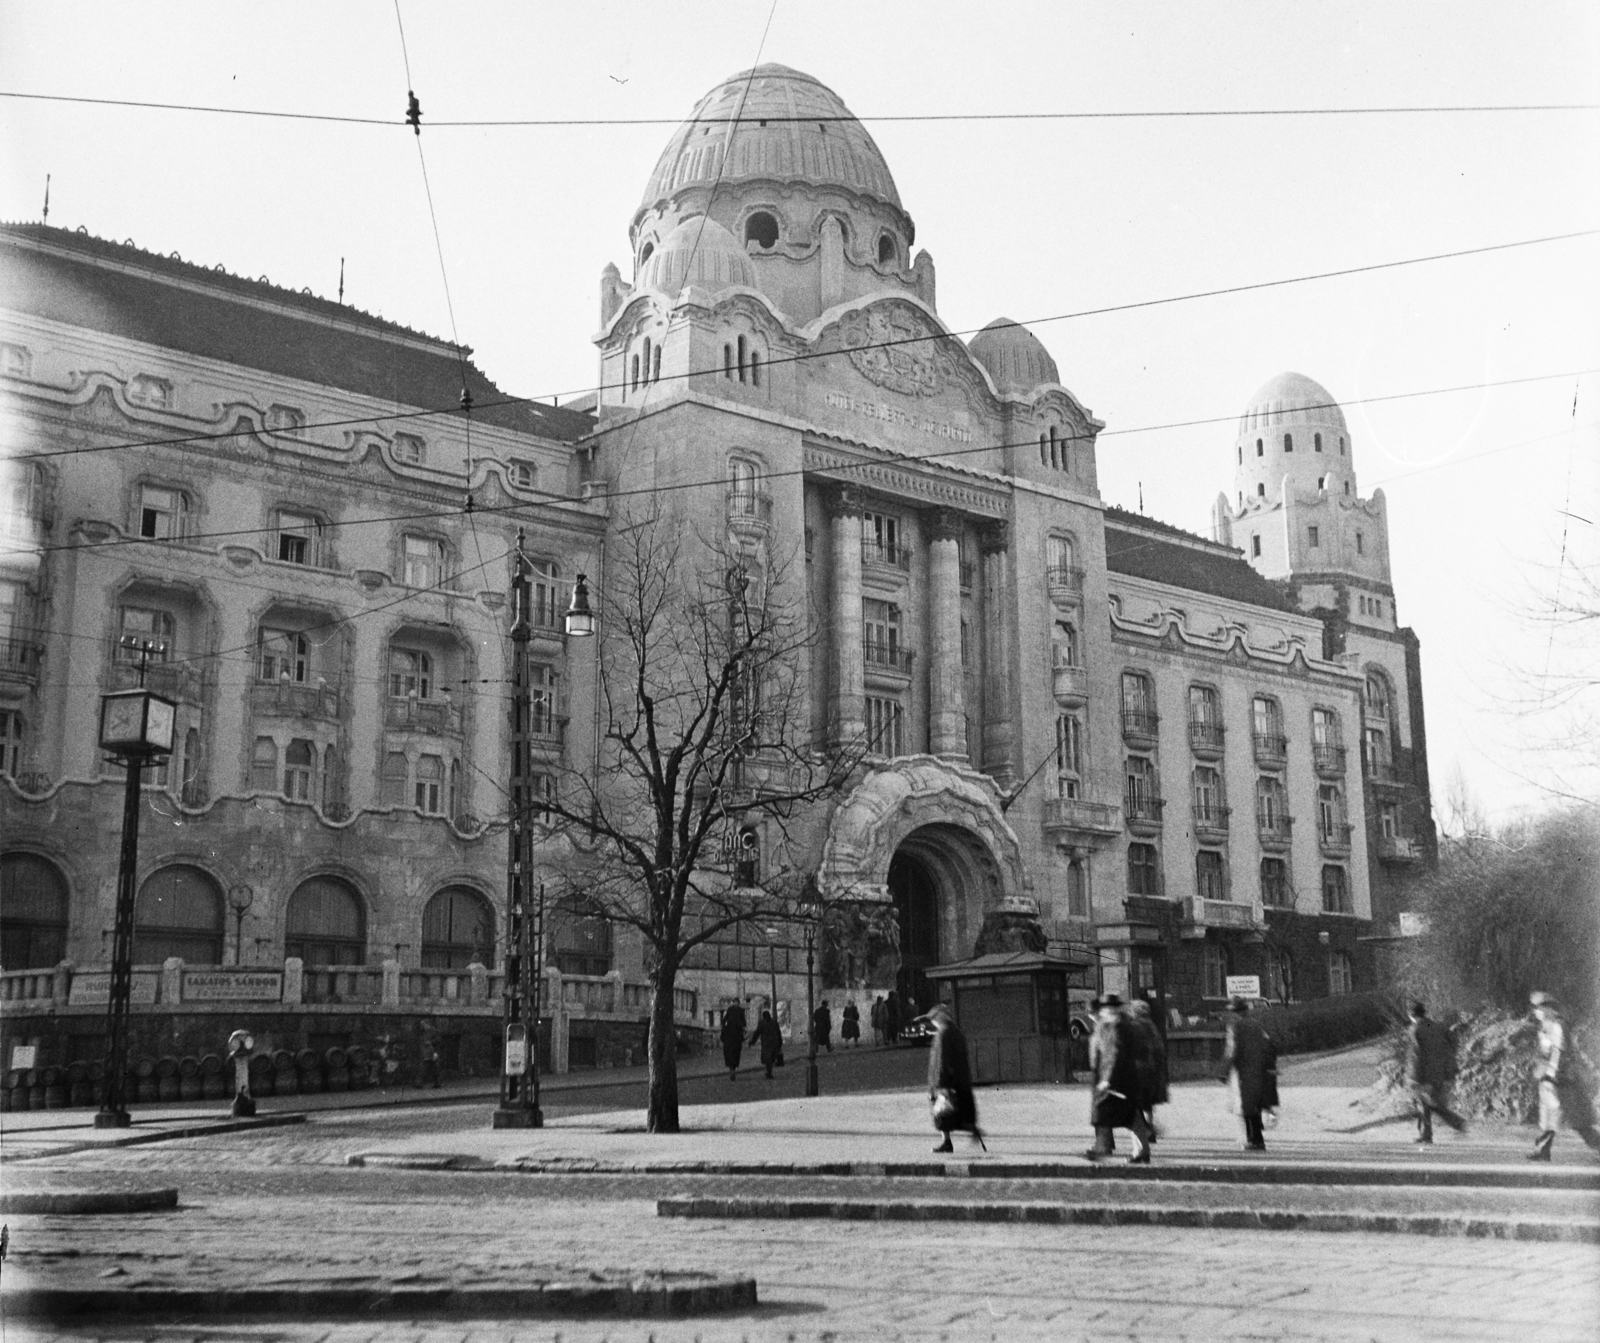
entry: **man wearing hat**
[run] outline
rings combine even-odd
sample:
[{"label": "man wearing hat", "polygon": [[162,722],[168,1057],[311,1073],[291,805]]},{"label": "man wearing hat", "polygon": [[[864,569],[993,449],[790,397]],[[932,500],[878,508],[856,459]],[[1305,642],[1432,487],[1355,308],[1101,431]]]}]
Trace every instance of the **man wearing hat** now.
[{"label": "man wearing hat", "polygon": [[1447,1029],[1428,1017],[1425,1005],[1419,1000],[1409,1005],[1410,1026],[1407,1032],[1405,1070],[1405,1079],[1416,1110],[1418,1129],[1417,1143],[1427,1145],[1433,1142],[1432,1115],[1437,1114],[1442,1121],[1458,1132],[1465,1132],[1466,1122],[1444,1104],[1444,1094],[1455,1072],[1455,1048]]},{"label": "man wearing hat", "polygon": [[1096,1027],[1089,1044],[1089,1062],[1093,1081],[1090,1116],[1095,1135],[1094,1145],[1083,1154],[1093,1162],[1114,1155],[1114,1128],[1127,1128],[1133,1135],[1136,1148],[1129,1164],[1149,1164],[1151,1131],[1144,1120],[1136,1041],[1125,1015],[1120,995],[1108,993],[1090,1003],[1096,1014]]},{"label": "man wearing hat", "polygon": [[1237,1089],[1239,1113],[1244,1127],[1244,1146],[1246,1150],[1265,1151],[1262,1110],[1278,1106],[1276,1078],[1276,1048],[1261,1027],[1249,1019],[1247,1003],[1241,997],[1233,997],[1229,1005],[1230,1016],[1226,1026],[1226,1043],[1219,1078],[1224,1083],[1234,1080]]},{"label": "man wearing hat", "polygon": [[1596,1129],[1592,1096],[1593,1081],[1579,1065],[1581,1058],[1573,1046],[1555,1000],[1549,993],[1537,991],[1530,995],[1530,1003],[1539,1022],[1538,1047],[1541,1063],[1539,1078],[1539,1134],[1529,1160],[1550,1161],[1556,1131],[1565,1124],[1575,1130],[1592,1149],[1600,1152],[1600,1133]]}]

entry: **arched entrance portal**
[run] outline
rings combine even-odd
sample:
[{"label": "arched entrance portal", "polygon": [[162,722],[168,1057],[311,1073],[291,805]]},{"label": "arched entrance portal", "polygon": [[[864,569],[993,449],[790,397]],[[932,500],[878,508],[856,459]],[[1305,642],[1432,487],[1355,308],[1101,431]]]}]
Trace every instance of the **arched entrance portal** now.
[{"label": "arched entrance portal", "polygon": [[889,863],[887,885],[898,919],[900,962],[896,987],[902,1001],[925,1011],[938,997],[924,973],[931,966],[970,955],[985,912],[999,902],[1002,890],[1000,870],[979,835],[957,824],[928,824],[911,831],[896,848]]}]

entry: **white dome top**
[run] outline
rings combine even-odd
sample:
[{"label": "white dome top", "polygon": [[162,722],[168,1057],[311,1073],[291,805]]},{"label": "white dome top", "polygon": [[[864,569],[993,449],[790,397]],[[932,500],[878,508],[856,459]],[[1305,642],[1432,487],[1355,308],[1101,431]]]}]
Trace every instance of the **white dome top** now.
[{"label": "white dome top", "polygon": [[751,264],[745,250],[725,227],[704,215],[689,218],[676,225],[653,249],[640,268],[635,288],[654,288],[674,299],[685,287],[696,286],[714,293],[733,286],[754,286],[754,278]]},{"label": "white dome top", "polygon": [[1000,318],[990,323],[972,339],[968,350],[985,367],[1001,392],[1029,392],[1044,383],[1059,383],[1059,373],[1055,362],[1040,341],[1025,327],[1008,318]]},{"label": "white dome top", "polygon": [[1280,424],[1311,424],[1334,427],[1341,433],[1348,433],[1342,410],[1326,389],[1312,379],[1296,372],[1286,371],[1269,380],[1251,398],[1240,423],[1240,432],[1244,433],[1262,427]]}]

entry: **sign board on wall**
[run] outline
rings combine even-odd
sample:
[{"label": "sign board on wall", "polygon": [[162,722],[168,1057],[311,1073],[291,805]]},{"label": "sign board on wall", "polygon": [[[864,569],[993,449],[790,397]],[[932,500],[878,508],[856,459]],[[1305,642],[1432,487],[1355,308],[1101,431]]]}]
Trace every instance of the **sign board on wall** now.
[{"label": "sign board on wall", "polygon": [[14,1046],[10,1068],[14,1071],[24,1071],[36,1068],[37,1046]]},{"label": "sign board on wall", "polygon": [[1129,996],[1129,966],[1117,964],[1104,964],[1101,968],[1102,993],[1107,994],[1114,993],[1125,999]]},{"label": "sign board on wall", "polygon": [[[74,973],[69,992],[69,1005],[89,1005],[109,1003],[111,976],[109,970]],[[134,1004],[154,1004],[157,1000],[157,988],[161,973],[154,971],[144,971],[131,974],[130,1002]]]},{"label": "sign board on wall", "polygon": [[1231,975],[1226,977],[1225,984],[1227,995],[1231,998],[1255,999],[1261,997],[1260,984],[1260,977],[1256,975]]},{"label": "sign board on wall", "polygon": [[220,970],[186,971],[183,978],[182,995],[184,1001],[278,1001],[282,998],[283,974],[278,971],[252,971]]}]

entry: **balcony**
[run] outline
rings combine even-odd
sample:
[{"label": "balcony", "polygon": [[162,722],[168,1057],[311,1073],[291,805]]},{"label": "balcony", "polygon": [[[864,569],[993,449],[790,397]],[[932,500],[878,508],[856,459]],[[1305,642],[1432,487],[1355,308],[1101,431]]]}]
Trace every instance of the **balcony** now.
[{"label": "balcony", "polygon": [[772,500],[766,492],[750,490],[733,490],[726,495],[726,514],[728,526],[736,531],[746,531],[756,534],[763,534],[771,528]]},{"label": "balcony", "polygon": [[1200,758],[1215,759],[1222,755],[1224,744],[1224,730],[1222,725],[1216,722],[1191,720],[1189,724],[1189,734],[1192,753]]},{"label": "balcony", "polygon": [[1351,850],[1353,825],[1346,822],[1328,822],[1319,824],[1318,832],[1319,844],[1324,854],[1334,856],[1347,856]]},{"label": "balcony", "polygon": [[390,698],[386,701],[384,723],[388,730],[417,732],[437,735],[461,735],[460,709],[448,698],[422,700],[415,695],[402,698]]},{"label": "balcony", "polygon": [[869,680],[891,681],[896,684],[902,684],[910,679],[914,656],[913,651],[903,645],[880,642],[865,642],[863,646],[864,677]]},{"label": "balcony", "polygon": [[1255,732],[1253,736],[1254,755],[1257,763],[1281,765],[1285,763],[1287,758],[1287,737],[1280,733],[1267,733]]},{"label": "balcony", "polygon": [[1086,702],[1088,695],[1087,673],[1084,667],[1058,664],[1053,669],[1053,693],[1057,703],[1063,707],[1075,707]]},{"label": "balcony", "polygon": [[[159,694],[181,702],[198,702],[201,688],[201,677],[198,665],[187,661],[166,663],[151,662],[146,669],[145,686]],[[110,680],[112,690],[135,688],[140,685],[139,668],[130,662],[120,660],[113,663]]]},{"label": "balcony", "polygon": [[42,650],[41,646],[16,638],[0,638],[0,679],[32,683],[37,681]]},{"label": "balcony", "polygon": [[1329,777],[1343,778],[1346,770],[1346,749],[1337,743],[1313,743],[1313,765],[1317,774]]},{"label": "balcony", "polygon": [[1183,902],[1181,917],[1185,934],[1193,936],[1203,935],[1205,929],[1212,928],[1249,932],[1260,931],[1262,923],[1253,905],[1188,896]]},{"label": "balcony", "polygon": [[911,552],[909,545],[897,542],[881,542],[864,539],[862,543],[862,561],[864,565],[904,572],[909,572]]},{"label": "balcony", "polygon": [[1072,604],[1081,600],[1083,588],[1084,571],[1081,567],[1057,565],[1047,569],[1046,576],[1049,593],[1053,600]]},{"label": "balcony", "polygon": [[297,683],[281,680],[277,682],[255,682],[250,687],[251,710],[254,717],[285,717],[336,722],[339,714],[340,692],[320,680],[315,684]]},{"label": "balcony", "polygon": [[1131,792],[1124,796],[1124,811],[1127,828],[1134,833],[1149,834],[1158,832],[1161,828],[1164,799],[1147,793]]},{"label": "balcony", "polygon": [[1228,833],[1231,808],[1219,805],[1202,805],[1196,804],[1193,814],[1193,823],[1198,838],[1207,842],[1225,842]]},{"label": "balcony", "polygon": [[531,749],[548,753],[558,752],[564,747],[565,733],[569,718],[565,711],[565,705],[556,701],[535,697],[530,704],[528,736]]},{"label": "balcony", "polygon": [[1368,782],[1383,788],[1400,789],[1407,786],[1391,760],[1374,761],[1363,755],[1363,771]]},{"label": "balcony", "polygon": [[1090,844],[1120,835],[1122,828],[1122,819],[1117,805],[1076,798],[1058,798],[1046,800],[1042,825],[1047,835],[1057,843],[1074,844]]},{"label": "balcony", "polygon": [[1381,862],[1399,864],[1412,864],[1423,860],[1424,855],[1420,842],[1412,837],[1393,835],[1385,835],[1378,838],[1378,856]]},{"label": "balcony", "polygon": [[1126,708],[1121,712],[1123,737],[1131,743],[1148,748],[1155,746],[1158,731],[1159,717],[1155,710]]},{"label": "balcony", "polygon": [[1282,849],[1287,847],[1290,842],[1294,817],[1275,811],[1257,813],[1257,828],[1259,842],[1264,849]]}]

